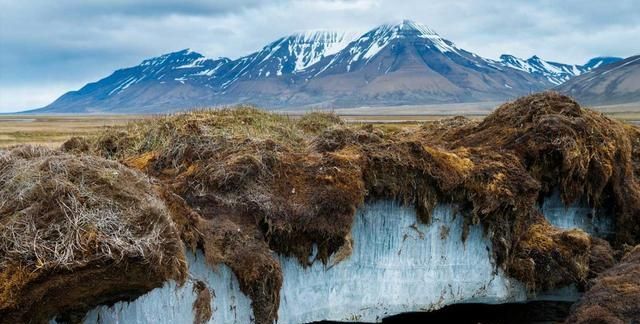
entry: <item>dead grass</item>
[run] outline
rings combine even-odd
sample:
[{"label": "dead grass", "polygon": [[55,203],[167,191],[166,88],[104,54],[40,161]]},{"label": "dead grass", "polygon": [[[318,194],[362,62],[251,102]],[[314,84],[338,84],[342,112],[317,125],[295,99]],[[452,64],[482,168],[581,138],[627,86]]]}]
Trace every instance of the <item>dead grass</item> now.
[{"label": "dead grass", "polygon": [[141,116],[41,116],[19,115],[2,115],[0,118],[0,148],[5,148],[16,145],[27,144],[47,146],[52,148],[57,146],[74,136],[90,136],[104,130],[105,128],[112,127],[118,128],[123,126],[130,122],[146,118]]},{"label": "dead grass", "polygon": [[[168,279],[183,280],[186,272],[183,245],[165,207],[148,178],[116,162],[88,156],[75,156],[40,147],[23,146],[0,152],[0,273],[4,279],[0,285],[0,318],[15,322],[46,321],[56,314],[86,309],[104,302],[105,296],[143,292],[160,285]],[[150,278],[144,283],[127,282],[141,276]],[[67,288],[62,298],[54,294],[62,285]],[[113,285],[95,279],[104,277],[113,278]],[[130,268],[128,276],[121,276],[111,271],[121,271]],[[78,282],[78,278],[86,278],[90,273],[93,277],[85,282]],[[57,307],[45,307],[41,303],[49,303]],[[89,284],[94,291],[87,290]]]}]

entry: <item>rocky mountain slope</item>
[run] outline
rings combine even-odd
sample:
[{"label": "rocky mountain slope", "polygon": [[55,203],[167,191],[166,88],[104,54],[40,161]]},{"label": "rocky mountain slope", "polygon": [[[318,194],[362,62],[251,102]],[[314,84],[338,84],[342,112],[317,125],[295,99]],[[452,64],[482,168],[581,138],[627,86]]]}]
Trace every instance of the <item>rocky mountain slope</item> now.
[{"label": "rocky mountain slope", "polygon": [[557,88],[558,91],[565,93],[574,97],[583,104],[595,105],[640,103],[640,54],[615,63],[597,68],[590,72],[575,78],[562,85]]},{"label": "rocky mountain slope", "polygon": [[39,113],[139,113],[172,111],[196,107],[248,103],[268,108],[285,107],[346,107],[492,101],[503,101],[521,95],[550,88],[588,70],[592,67],[615,60],[615,58],[600,58],[584,66],[574,66],[545,61],[535,57],[525,60],[505,55],[498,61],[484,58],[458,47],[432,30],[420,24],[406,20],[398,23],[381,25],[358,37],[354,34],[324,31],[300,33],[278,39],[254,53],[234,60],[226,58],[210,59],[190,50],[183,50],[143,61],[140,65],[120,70],[101,80],[88,84],[79,90],[68,92],[51,104],[35,111]]},{"label": "rocky mountain slope", "polygon": [[548,61],[546,61],[535,55],[526,60],[511,55],[505,54],[500,57],[501,62],[507,66],[533,74],[540,77],[545,78],[550,82],[556,85],[560,85],[574,77],[592,70],[600,66],[617,62],[622,60],[622,58],[614,57],[597,57],[590,60],[584,65],[572,65]]}]

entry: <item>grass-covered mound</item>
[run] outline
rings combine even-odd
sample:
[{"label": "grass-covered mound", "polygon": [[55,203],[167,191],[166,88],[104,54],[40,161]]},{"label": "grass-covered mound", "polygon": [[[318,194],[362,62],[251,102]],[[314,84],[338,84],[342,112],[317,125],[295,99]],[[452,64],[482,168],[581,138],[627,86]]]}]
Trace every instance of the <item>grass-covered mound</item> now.
[{"label": "grass-covered mound", "polygon": [[579,106],[569,98],[551,92],[526,97],[504,105],[480,123],[458,118],[427,124],[421,127],[347,125],[334,115],[313,113],[296,120],[250,108],[185,113],[132,124],[126,131],[106,132],[86,142],[78,139],[64,147],[69,151],[86,152],[117,160],[159,179],[165,186],[164,197],[176,215],[175,220],[183,238],[190,246],[202,248],[210,264],[225,263],[236,273],[243,291],[252,298],[257,323],[269,323],[276,318],[282,277],[280,266],[272,251],[296,257],[306,265],[314,243],[318,245],[318,259],[326,262],[333,253],[344,259],[349,253],[349,234],[356,208],[366,200],[393,199],[415,207],[422,222],[430,222],[430,212],[438,202],[456,204],[467,225],[481,223],[492,242],[496,261],[511,275],[525,282],[535,291],[575,283],[582,287],[595,270],[612,261],[608,243],[592,238],[579,230],[563,231],[551,227],[537,209],[537,202],[558,187],[566,203],[584,197],[594,206],[606,206],[616,218],[616,244],[637,242],[640,234],[640,192],[636,178],[638,137],[636,129]]},{"label": "grass-covered mound", "polygon": [[638,323],[640,319],[640,244],[626,254],[619,264],[599,275],[594,281],[590,289],[582,296],[581,300],[572,307],[572,314],[567,318],[566,323],[586,324],[591,323]]},{"label": "grass-covered mound", "polygon": [[0,323],[45,323],[55,315],[66,315],[68,320],[74,320],[74,315],[84,316],[84,312],[97,305],[132,298],[161,285],[168,280],[185,281],[186,267],[183,244],[164,204],[148,177],[119,163],[87,155],[76,156],[40,147],[23,146],[0,152]]},{"label": "grass-covered mound", "polygon": [[639,128],[609,118],[598,112],[581,108],[576,102],[565,96],[553,93],[545,93],[525,97],[503,105],[477,125],[456,128],[443,136],[442,141],[448,148],[471,147],[483,148],[498,152],[508,152],[515,155],[527,171],[541,186],[541,193],[547,193],[558,187],[565,203],[571,203],[584,196],[593,207],[603,206],[611,208],[616,217],[617,243],[637,242],[640,238],[640,186],[638,182],[640,139]]}]

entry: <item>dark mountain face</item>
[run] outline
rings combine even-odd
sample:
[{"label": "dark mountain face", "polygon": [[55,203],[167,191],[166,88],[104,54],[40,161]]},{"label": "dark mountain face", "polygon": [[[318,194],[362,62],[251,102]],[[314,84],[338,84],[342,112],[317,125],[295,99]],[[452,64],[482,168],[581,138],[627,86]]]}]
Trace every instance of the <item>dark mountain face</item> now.
[{"label": "dark mountain face", "polygon": [[601,65],[591,71],[569,81],[556,88],[556,90],[574,97],[583,104],[592,105],[603,105],[637,103],[640,104],[640,55],[636,55],[621,61],[606,65]]},{"label": "dark mountain face", "polygon": [[181,105],[187,103],[197,103],[206,104],[210,95],[206,88],[207,78],[213,75],[216,70],[230,62],[228,58],[208,59],[197,53],[187,50],[183,50],[143,61],[139,66],[118,70],[111,75],[94,83],[89,83],[77,91],[72,91],[65,94],[50,105],[38,111],[40,112],[83,113],[118,111],[129,112],[139,112],[155,111],[155,107],[160,106]]},{"label": "dark mountain face", "polygon": [[[99,112],[124,113],[164,112],[196,107],[248,103],[267,107],[341,107],[498,101],[549,88],[573,76],[576,68],[534,58],[524,61],[514,57],[497,61],[486,59],[458,47],[425,26],[409,21],[403,21],[397,24],[382,25],[358,37],[352,34],[332,32],[307,32],[284,37],[247,56],[232,60],[226,58],[208,59],[197,53],[185,50],[146,60],[137,66],[116,71],[108,77],[66,94],[48,106],[36,111],[42,113]],[[595,67],[606,63],[608,57],[589,63]],[[569,74],[559,76],[558,71]]]},{"label": "dark mountain face", "polygon": [[589,71],[599,67],[602,66],[618,62],[623,60],[623,58],[617,57],[597,57],[588,61],[583,67],[584,68]]}]

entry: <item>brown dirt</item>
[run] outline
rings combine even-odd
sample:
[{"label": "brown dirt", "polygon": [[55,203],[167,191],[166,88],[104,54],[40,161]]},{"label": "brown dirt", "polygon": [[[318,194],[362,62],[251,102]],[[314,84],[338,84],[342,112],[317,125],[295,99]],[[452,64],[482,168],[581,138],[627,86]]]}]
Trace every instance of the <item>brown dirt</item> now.
[{"label": "brown dirt", "polygon": [[212,313],[211,304],[213,298],[212,294],[210,290],[204,282],[197,280],[194,284],[193,290],[196,295],[196,299],[193,305],[194,315],[194,324],[204,324],[208,322],[212,317]]},{"label": "brown dirt", "polygon": [[136,297],[172,279],[182,282],[186,275],[184,248],[167,210],[147,177],[116,162],[89,156],[75,156],[43,148],[24,146],[0,152],[0,263],[0,323],[44,323],[58,314],[75,321],[74,316],[83,316],[87,310],[98,305]]},{"label": "brown dirt", "polygon": [[632,324],[640,322],[640,244],[630,252],[614,267],[600,274],[594,281],[591,288],[587,291],[580,301],[572,307],[571,315],[567,318],[566,323],[578,323],[582,324],[593,323],[621,324],[626,323]]}]

